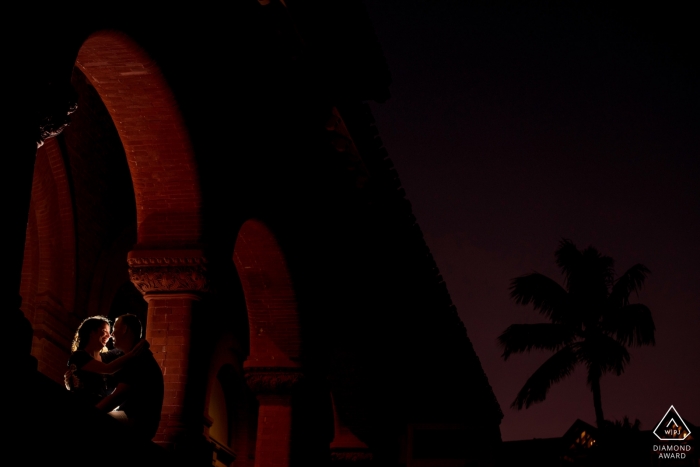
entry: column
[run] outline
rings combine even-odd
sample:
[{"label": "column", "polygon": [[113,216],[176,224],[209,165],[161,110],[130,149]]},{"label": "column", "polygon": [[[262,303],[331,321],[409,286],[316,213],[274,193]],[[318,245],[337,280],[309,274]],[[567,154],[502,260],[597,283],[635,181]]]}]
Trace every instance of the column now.
[{"label": "column", "polygon": [[302,374],[298,366],[272,367],[254,366],[245,361],[244,366],[247,383],[257,398],[259,405],[255,460],[255,467],[286,467],[290,466],[292,418],[292,395],[294,388],[302,378]]},{"label": "column", "polygon": [[154,442],[167,448],[181,451],[191,449],[200,443],[202,434],[204,397],[199,397],[200,386],[205,383],[195,376],[191,359],[192,341],[193,308],[208,289],[206,277],[206,261],[201,250],[133,250],[128,255],[130,279],[148,302],[148,311],[146,336],[151,349],[163,372],[165,391],[160,425]]},{"label": "column", "polygon": [[334,420],[334,437],[330,445],[331,461],[332,466],[336,467],[344,466],[353,467],[368,466],[372,465],[373,456],[367,445],[363,442],[347,427],[340,420],[334,398],[332,397],[333,412]]}]

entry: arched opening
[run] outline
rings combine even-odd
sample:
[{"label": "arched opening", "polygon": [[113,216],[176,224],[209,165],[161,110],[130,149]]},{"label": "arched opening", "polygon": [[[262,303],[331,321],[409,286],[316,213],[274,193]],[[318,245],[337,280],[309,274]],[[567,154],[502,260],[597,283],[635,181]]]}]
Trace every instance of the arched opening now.
[{"label": "arched opening", "polygon": [[[135,42],[122,33],[107,31],[94,33],[79,48],[71,81],[78,95],[78,111],[72,115],[72,123],[64,132],[41,148],[36,168],[21,290],[25,300],[24,308],[35,330],[34,349],[39,352],[49,343],[55,347],[39,359],[41,371],[62,382],[71,337],[82,317],[98,314],[120,315],[132,304],[137,309],[127,310],[142,315],[144,303],[137,302],[129,277],[127,253],[134,250],[178,251],[198,246],[201,242],[201,200],[197,170],[189,138],[174,98],[159,68]],[[188,327],[181,323],[180,329],[165,331],[180,335],[168,339],[182,339]],[[173,375],[168,383],[176,385],[186,382],[186,376]],[[184,362],[179,368],[187,365],[187,353],[175,356]],[[158,359],[165,374],[165,358]],[[169,342],[159,348],[173,350]]]},{"label": "arched opening", "polygon": [[[174,96],[158,66],[141,47],[125,34],[113,31],[101,31],[91,35],[80,48],[74,68],[92,87],[108,112],[121,144],[133,187],[135,214],[135,241],[130,252],[118,259],[136,287],[148,302],[146,337],[151,343],[154,356],[163,373],[165,393],[159,430],[153,441],[172,448],[187,430],[195,428],[186,414],[187,410],[199,412],[204,397],[184,396],[191,389],[190,379],[196,379],[201,391],[205,381],[198,376],[193,378],[190,369],[190,349],[193,303],[198,300],[203,277],[201,273],[206,260],[198,249],[202,242],[200,181],[190,138]],[[114,298],[127,300],[131,291],[118,276],[110,283],[103,283],[99,302],[115,304]],[[194,283],[192,270],[193,260],[198,274]],[[123,255],[117,244],[112,250]],[[113,230],[122,233],[127,226]]]},{"label": "arched opening", "polygon": [[258,220],[253,219],[245,222],[240,230],[235,244],[233,258],[242,286],[248,314],[250,334],[250,353],[246,362],[246,366],[271,367],[299,367],[301,344],[299,318],[295,293],[285,258],[275,237],[265,224]]},{"label": "arched opening", "polygon": [[240,365],[234,361],[228,347],[230,339],[222,339],[214,356],[212,368],[209,375],[205,420],[206,424],[205,435],[212,446],[214,465],[228,467],[232,465],[247,467],[252,467],[254,462],[258,407],[257,401],[245,382]]},{"label": "arched opening", "polygon": [[73,209],[63,156],[58,143],[54,140],[50,140],[37,151],[24,252],[24,258],[20,291],[22,298],[22,309],[34,328],[32,354],[37,358],[39,370],[56,381],[61,381],[68,355],[68,348],[77,319],[72,314],[75,297],[75,239]]},{"label": "arched opening", "polygon": [[223,386],[221,378],[223,369],[218,372],[215,379],[211,383],[209,407],[208,408],[208,414],[211,421],[211,426],[209,430],[210,439],[220,446],[231,448],[230,425],[232,422],[229,410],[230,400],[227,401],[226,393]]},{"label": "arched opening", "polygon": [[292,437],[293,393],[301,377],[300,349],[301,345],[299,317],[295,292],[284,255],[276,238],[266,225],[259,220],[251,219],[242,224],[235,243],[233,257],[245,298],[250,333],[249,344],[250,352],[244,364],[248,386],[256,395],[259,403],[255,457],[255,465],[289,465],[292,457],[293,446]]}]

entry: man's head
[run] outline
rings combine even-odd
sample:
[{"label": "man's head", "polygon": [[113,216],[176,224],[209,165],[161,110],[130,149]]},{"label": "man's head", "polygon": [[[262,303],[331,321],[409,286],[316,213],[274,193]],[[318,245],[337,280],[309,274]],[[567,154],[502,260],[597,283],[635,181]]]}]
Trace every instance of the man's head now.
[{"label": "man's head", "polygon": [[132,314],[126,314],[118,317],[115,321],[113,333],[112,333],[114,345],[118,348],[128,352],[140,339],[142,334],[142,326],[140,321],[136,315]]}]

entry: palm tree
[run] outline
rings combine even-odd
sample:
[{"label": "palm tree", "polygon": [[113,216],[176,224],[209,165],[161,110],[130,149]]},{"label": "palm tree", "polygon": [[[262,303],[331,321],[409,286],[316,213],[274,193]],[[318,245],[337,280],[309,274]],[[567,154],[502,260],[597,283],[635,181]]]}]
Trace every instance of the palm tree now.
[{"label": "palm tree", "polygon": [[601,399],[600,377],[610,371],[620,376],[630,359],[628,346],[655,345],[655,327],[649,308],[642,304],[629,302],[631,292],[638,294],[649,271],[644,265],[636,264],[618,278],[614,278],[614,260],[590,246],[581,252],[570,240],[563,239],[555,253],[556,261],[564,276],[564,287],[548,277],[536,272],[515,278],[511,281],[510,296],[520,305],[532,304],[534,309],[549,319],[551,323],[531,324],[515,324],[508,327],[498,338],[503,350],[502,357],[506,360],[513,353],[542,349],[556,352],[527,380],[511,406],[519,409],[544,400],[551,385],[570,375],[579,363],[584,364],[588,373],[588,384],[592,391],[597,425],[602,428],[604,421]]}]

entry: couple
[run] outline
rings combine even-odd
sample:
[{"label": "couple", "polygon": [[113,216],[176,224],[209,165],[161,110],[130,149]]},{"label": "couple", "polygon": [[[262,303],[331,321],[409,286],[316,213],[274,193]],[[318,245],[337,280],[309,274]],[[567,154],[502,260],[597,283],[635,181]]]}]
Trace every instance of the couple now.
[{"label": "couple", "polygon": [[[137,315],[127,314],[118,317],[115,321],[112,333],[109,319],[102,316],[89,317],[82,322],[75,334],[72,346],[72,353],[68,364],[70,368],[65,375],[65,383],[67,388],[83,400],[130,427],[141,436],[151,439],[155,436],[159,424],[164,394],[163,376],[160,368],[148,347],[148,342],[141,339],[142,325]],[[112,338],[115,349],[109,351],[105,344]]]}]

